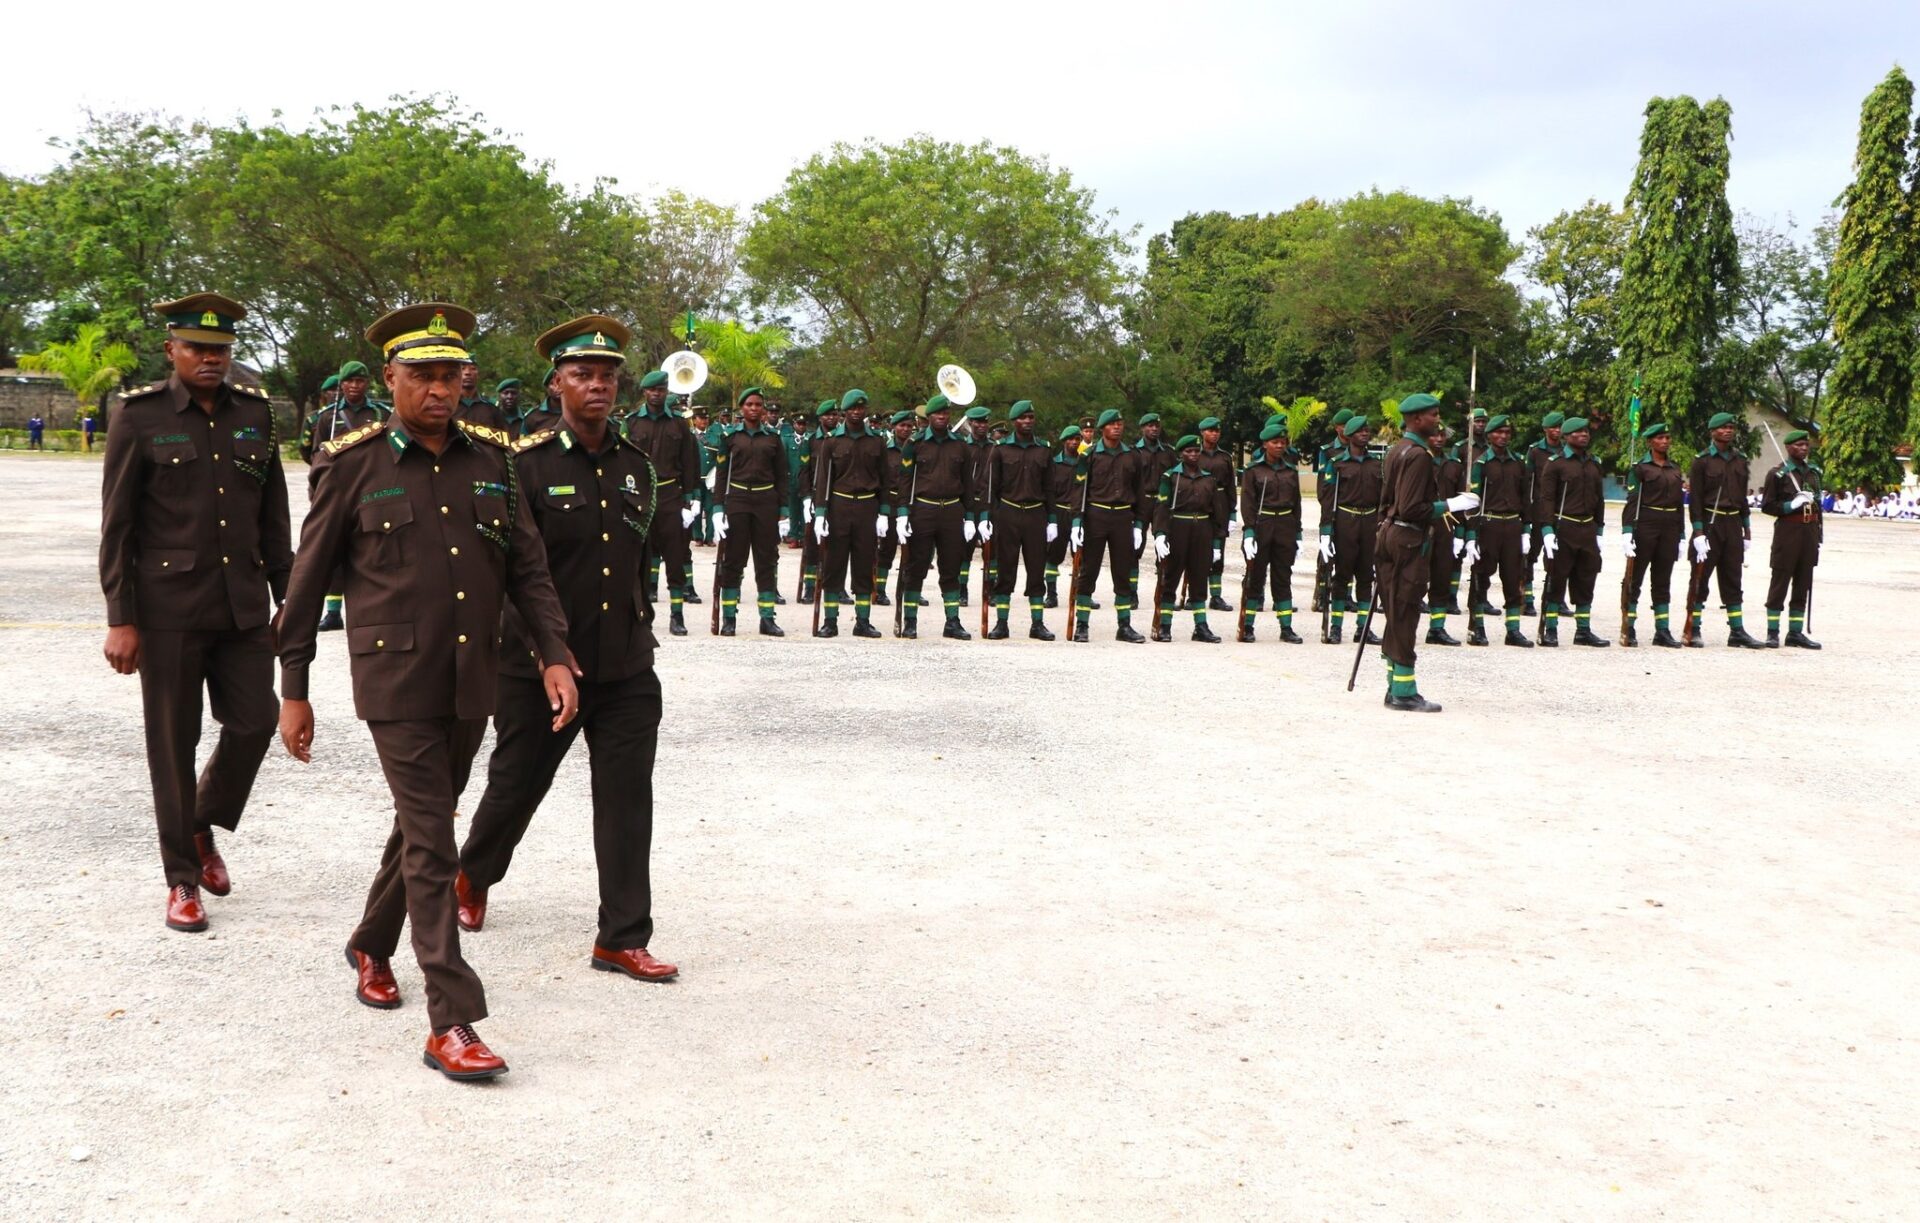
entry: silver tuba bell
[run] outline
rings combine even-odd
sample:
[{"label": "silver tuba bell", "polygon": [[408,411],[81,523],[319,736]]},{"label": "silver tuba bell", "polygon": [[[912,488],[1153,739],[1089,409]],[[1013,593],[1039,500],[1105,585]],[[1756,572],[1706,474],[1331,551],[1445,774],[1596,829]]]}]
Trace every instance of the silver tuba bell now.
[{"label": "silver tuba bell", "polygon": [[964,407],[972,403],[976,395],[975,381],[966,370],[956,364],[942,366],[937,372],[936,381],[941,393],[954,406]]},{"label": "silver tuba bell", "polygon": [[706,382],[709,376],[707,364],[701,356],[690,350],[682,350],[670,354],[663,362],[660,368],[667,375],[669,392],[683,396],[690,396]]}]

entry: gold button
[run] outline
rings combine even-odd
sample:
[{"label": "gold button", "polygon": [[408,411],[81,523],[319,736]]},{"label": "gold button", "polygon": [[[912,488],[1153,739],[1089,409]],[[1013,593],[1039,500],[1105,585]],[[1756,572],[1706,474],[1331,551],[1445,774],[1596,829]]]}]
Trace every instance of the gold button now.
[{"label": "gold button", "polygon": [[383,529],[391,529],[392,525],[391,521],[383,521]]},{"label": "gold button", "polygon": [[215,427],[215,422],[209,418],[208,423],[210,429]]},{"label": "gold button", "polygon": [[499,519],[492,519],[492,525],[496,527],[500,526],[501,524]]},{"label": "gold button", "polygon": [[226,556],[222,556],[222,563],[225,564],[229,563],[229,558]]},{"label": "gold button", "polygon": [[170,561],[162,561],[162,568],[170,567]]},{"label": "gold button", "polygon": [[441,467],[436,464],[433,469],[434,473],[438,473],[441,471]]},{"label": "gold button", "polygon": [[450,511],[449,507],[444,505],[440,508],[440,512],[444,515],[448,515]]},{"label": "gold button", "polygon": [[220,457],[216,452],[212,457],[215,462],[219,461]]},{"label": "gold button", "polygon": [[600,468],[596,468],[596,476],[604,476],[604,471]]},{"label": "gold button", "polygon": [[610,576],[611,569],[607,567],[603,567],[603,576]]},{"label": "gold button", "polygon": [[458,636],[458,642],[462,644],[466,643],[468,639],[466,635],[463,634]]},{"label": "gold button", "polygon": [[611,540],[608,533],[603,532],[602,536],[603,542]]},{"label": "gold button", "polygon": [[466,596],[465,595],[464,591],[456,592],[456,596],[457,600],[464,600]]},{"label": "gold button", "polygon": [[217,489],[217,493],[224,495],[224,489],[225,488],[221,487]]},{"label": "gold button", "polygon": [[177,456],[172,458],[171,462],[176,465],[181,461]]},{"label": "gold button", "polygon": [[376,640],[376,648],[384,648],[384,639],[379,639],[381,640]]},{"label": "gold button", "polygon": [[600,504],[601,508],[606,508],[608,503],[605,499],[601,499]]},{"label": "gold button", "polygon": [[609,603],[603,601],[602,606],[603,611],[609,610]]},{"label": "gold button", "polygon": [[450,553],[455,556],[459,555],[459,550],[457,546],[451,546],[450,549]]},{"label": "gold button", "polygon": [[223,528],[227,526],[227,521],[223,519],[219,521],[219,525]]}]

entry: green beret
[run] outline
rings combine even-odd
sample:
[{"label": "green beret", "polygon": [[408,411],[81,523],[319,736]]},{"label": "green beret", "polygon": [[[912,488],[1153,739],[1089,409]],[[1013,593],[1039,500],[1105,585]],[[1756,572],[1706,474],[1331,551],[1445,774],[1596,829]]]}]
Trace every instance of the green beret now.
[{"label": "green beret", "polygon": [[889,425],[897,425],[901,423],[913,421],[915,418],[915,413],[910,410],[899,410],[892,414],[889,419]]},{"label": "green beret", "polygon": [[1151,424],[1159,423],[1161,419],[1159,414],[1150,412],[1140,417],[1138,425],[1142,427]]},{"label": "green beret", "polygon": [[822,414],[838,410],[839,405],[837,400],[833,399],[829,399],[820,402],[816,408],[816,414]]},{"label": "green beret", "polygon": [[1285,439],[1288,435],[1287,421],[1282,417],[1277,416],[1266,424],[1259,435],[1259,440],[1263,442],[1275,439]]},{"label": "green beret", "polygon": [[509,388],[517,388],[522,385],[520,379],[510,377],[500,381],[495,387],[496,395]]},{"label": "green beret", "polygon": [[[857,405],[865,405],[870,401],[866,391],[856,388],[851,388],[845,392],[839,401],[839,406],[842,410]],[[823,411],[832,401],[822,405]]]},{"label": "green beret", "polygon": [[991,411],[983,405],[975,405],[966,409],[963,418],[970,421],[987,419]]},{"label": "green beret", "polygon": [[1036,410],[1031,401],[1022,399],[1013,403],[1008,410],[1008,421],[1016,420],[1023,416],[1034,415]]},{"label": "green beret", "polygon": [[1573,416],[1562,419],[1561,427],[1563,434],[1589,429],[1589,423],[1584,417]]},{"label": "green beret", "polygon": [[1068,425],[1063,428],[1059,435],[1059,440],[1064,441],[1073,437],[1081,436],[1082,431],[1079,425]]},{"label": "green beret", "polygon": [[657,369],[650,371],[641,378],[638,384],[639,389],[645,390],[657,387],[664,387],[668,385],[668,377],[664,370]]},{"label": "green beret", "polygon": [[337,376],[342,381],[355,377],[370,377],[368,368],[364,363],[357,360],[351,360],[342,365]]},{"label": "green beret", "polygon": [[1542,428],[1547,429],[1561,427],[1565,418],[1563,413],[1555,411],[1547,414],[1542,420]]},{"label": "green beret", "polygon": [[678,394],[669,394],[664,401],[663,406],[668,407],[672,407],[677,406],[685,402],[685,397]]},{"label": "green beret", "polygon": [[748,386],[741,391],[736,400],[736,407],[743,405],[746,398],[752,396],[757,396],[765,399],[763,388],[756,386]]},{"label": "green beret", "polygon": [[1199,447],[1202,443],[1196,434],[1187,434],[1179,438],[1175,445],[1175,449],[1182,450],[1191,447]]},{"label": "green beret", "polygon": [[1505,414],[1500,414],[1487,419],[1486,429],[1489,433],[1497,429],[1511,426],[1511,421],[1509,416]]},{"label": "green beret", "polygon": [[1478,420],[1486,420],[1488,417],[1487,410],[1480,408],[1473,408],[1471,414],[1471,419]]},{"label": "green beret", "polygon": [[1399,405],[1399,409],[1403,417],[1429,410],[1437,410],[1440,406],[1439,398],[1427,393],[1416,393],[1403,399]]},{"label": "green beret", "polygon": [[1331,422],[1333,428],[1338,429],[1353,416],[1352,409],[1342,408],[1335,413]]},{"label": "green beret", "polygon": [[1736,424],[1737,419],[1732,413],[1722,412],[1714,415],[1708,422],[1708,429],[1714,430]]},{"label": "green beret", "polygon": [[1810,436],[1809,431],[1796,429],[1791,431],[1784,435],[1783,444],[1790,445],[1799,441],[1808,440]]},{"label": "green beret", "polygon": [[940,411],[949,411],[952,405],[950,401],[944,394],[934,394],[927,403],[925,410],[928,415]]},{"label": "green beret", "polygon": [[1656,436],[1670,433],[1669,425],[1663,423],[1656,423],[1641,429],[1640,438],[1649,439]]},{"label": "green beret", "polygon": [[1343,436],[1351,437],[1355,433],[1364,429],[1370,429],[1370,422],[1368,417],[1363,414],[1355,413],[1349,417],[1342,427]]},{"label": "green beret", "polygon": [[1202,419],[1196,427],[1196,431],[1204,431],[1210,429],[1217,429],[1222,426],[1218,418],[1213,416],[1209,416]]},{"label": "green beret", "polygon": [[1103,429],[1110,423],[1123,420],[1122,413],[1117,409],[1110,408],[1101,412],[1096,421],[1095,429]]},{"label": "green beret", "polygon": [[338,373],[327,377],[321,384],[320,389],[322,393],[335,389],[341,380]]}]

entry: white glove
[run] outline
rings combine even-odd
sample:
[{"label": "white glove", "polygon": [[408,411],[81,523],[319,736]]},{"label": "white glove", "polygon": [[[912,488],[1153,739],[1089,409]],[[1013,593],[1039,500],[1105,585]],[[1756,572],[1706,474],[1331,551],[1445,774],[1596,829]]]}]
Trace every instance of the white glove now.
[{"label": "white glove", "polygon": [[994,531],[992,523],[986,520],[982,520],[978,525],[978,531],[980,538],[984,541],[991,541]]},{"label": "white glove", "polygon": [[1477,494],[1470,492],[1462,492],[1446,499],[1446,507],[1449,512],[1456,513],[1478,509],[1481,500]]},{"label": "white glove", "polygon": [[1798,510],[1812,503],[1814,499],[1811,493],[1801,491],[1791,500],[1788,507],[1791,510]]},{"label": "white glove", "polygon": [[1133,545],[1136,552],[1144,546],[1145,534],[1143,530],[1140,526],[1136,525],[1133,529]]},{"label": "white glove", "polygon": [[1221,545],[1217,544],[1212,548],[1212,560],[1217,563],[1221,561],[1223,557],[1223,549]]},{"label": "white glove", "polygon": [[876,538],[886,538],[892,521],[886,516],[883,515],[876,518],[875,528]]},{"label": "white glove", "polygon": [[971,542],[975,539],[977,531],[976,525],[972,520],[963,521],[963,537],[965,541]]},{"label": "white glove", "polygon": [[1542,558],[1550,561],[1556,556],[1558,549],[1558,539],[1556,533],[1548,533],[1543,536],[1542,549]]},{"label": "white glove", "polygon": [[824,543],[828,536],[829,530],[828,519],[823,514],[814,518],[814,533],[818,542]]},{"label": "white glove", "polygon": [[1533,538],[1531,532],[1527,532],[1522,534],[1520,542],[1523,557],[1531,554],[1533,543]]},{"label": "white glove", "polygon": [[1456,536],[1452,538],[1452,550],[1453,556],[1457,559],[1461,557],[1465,549],[1466,542],[1462,537]]},{"label": "white glove", "polygon": [[812,522],[815,516],[814,509],[814,504],[811,497],[805,497],[802,503],[802,522]]},{"label": "white glove", "polygon": [[1077,552],[1083,548],[1085,535],[1083,526],[1076,524],[1070,529],[1070,547],[1072,551]]},{"label": "white glove", "polygon": [[710,490],[716,487],[718,468],[715,467],[708,470],[703,478],[705,486]]},{"label": "white glove", "polygon": [[1155,540],[1155,550],[1158,557],[1163,560],[1167,558],[1170,554],[1171,549],[1170,544],[1166,537],[1162,536],[1157,536]]},{"label": "white glove", "polygon": [[1318,544],[1320,556],[1323,561],[1331,562],[1335,554],[1335,546],[1331,535],[1324,535],[1319,538]]},{"label": "white glove", "polygon": [[1475,539],[1466,541],[1463,555],[1465,564],[1470,567],[1476,565],[1481,557],[1481,552]]},{"label": "white glove", "polygon": [[1697,562],[1705,562],[1708,558],[1711,548],[1709,539],[1703,533],[1693,537],[1693,548]]},{"label": "white glove", "polygon": [[698,507],[690,502],[682,507],[681,516],[683,530],[690,529],[693,522],[698,515]]},{"label": "white glove", "polygon": [[712,524],[716,543],[725,539],[728,532],[729,526],[729,520],[724,510],[714,513]]},{"label": "white glove", "polygon": [[1258,555],[1258,547],[1256,539],[1250,535],[1243,535],[1241,548],[1244,559],[1250,561]]},{"label": "white glove", "polygon": [[1622,538],[1621,549],[1624,556],[1629,559],[1635,558],[1637,554],[1637,541],[1633,535],[1623,534]]},{"label": "white glove", "polygon": [[791,533],[791,523],[789,519],[783,516],[778,523],[778,535],[779,539],[784,540],[788,539]]},{"label": "white glove", "polygon": [[912,532],[908,513],[902,513],[897,516],[896,525],[899,540],[903,542],[911,538]]},{"label": "white glove", "polygon": [[1058,537],[1058,527],[1057,523],[1048,523],[1046,530],[1045,539],[1048,544],[1056,541]]}]

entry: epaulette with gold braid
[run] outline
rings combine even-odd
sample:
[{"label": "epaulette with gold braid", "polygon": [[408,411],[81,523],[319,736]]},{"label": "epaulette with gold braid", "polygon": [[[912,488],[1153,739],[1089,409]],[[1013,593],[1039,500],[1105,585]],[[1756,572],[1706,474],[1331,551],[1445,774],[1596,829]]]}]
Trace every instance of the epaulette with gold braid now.
[{"label": "epaulette with gold braid", "polygon": [[329,456],[334,456],[350,448],[384,432],[388,426],[384,420],[363,425],[337,438],[322,443],[321,450]]},{"label": "epaulette with gold braid", "polygon": [[245,384],[229,384],[230,388],[235,392],[263,400],[271,398],[265,390],[256,386]]},{"label": "epaulette with gold braid", "polygon": [[512,450],[516,453],[524,452],[550,441],[559,436],[559,431],[555,429],[545,430],[520,438],[512,443]]},{"label": "epaulette with gold braid", "polygon": [[166,382],[157,382],[125,391],[122,398],[128,401],[162,391],[166,388]]},{"label": "epaulette with gold braid", "polygon": [[501,430],[463,420],[453,422],[464,432],[470,436],[487,441],[504,449],[511,449],[514,441],[508,434]]}]

